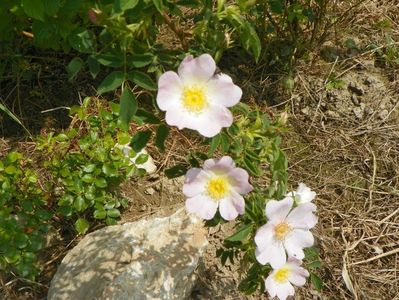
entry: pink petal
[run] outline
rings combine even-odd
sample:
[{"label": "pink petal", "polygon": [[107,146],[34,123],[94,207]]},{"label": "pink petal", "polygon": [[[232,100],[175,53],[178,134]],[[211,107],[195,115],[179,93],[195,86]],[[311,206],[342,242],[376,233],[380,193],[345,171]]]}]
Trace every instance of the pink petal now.
[{"label": "pink petal", "polygon": [[259,228],[258,229],[255,235],[255,243],[257,246],[259,250],[263,250],[267,248],[273,239],[274,237],[274,224],[273,224],[269,222]]},{"label": "pink petal", "polygon": [[317,217],[312,213],[316,211],[316,207],[317,206],[312,203],[303,203],[305,204],[301,204],[292,210],[292,211],[288,216],[286,220],[292,226],[296,228],[308,229],[312,228],[316,225],[317,221]]},{"label": "pink petal", "polygon": [[222,199],[219,204],[219,208],[220,214],[222,218],[228,221],[233,220],[239,215],[237,214],[243,214],[245,210],[245,202],[242,196],[241,196],[237,194],[235,195],[231,195],[230,197]]},{"label": "pink petal", "polygon": [[187,197],[193,197],[204,192],[206,183],[206,180],[209,178],[207,174],[201,169],[197,168],[194,168],[187,171],[185,178],[185,182],[183,186],[183,194]]},{"label": "pink petal", "polygon": [[246,170],[245,170],[241,168],[234,168],[233,170],[228,173],[228,176],[232,185],[233,185],[236,191],[240,194],[246,194],[252,191],[253,189],[252,185],[248,183],[249,179],[249,176]]},{"label": "pink petal", "polygon": [[288,280],[293,284],[297,286],[302,286],[306,283],[306,279],[309,275],[309,272],[303,268],[301,267],[292,267],[289,275]]},{"label": "pink petal", "polygon": [[216,174],[219,174],[228,175],[229,172],[235,168],[235,163],[232,158],[228,156],[225,156],[218,160],[207,160],[204,165],[204,169],[205,169],[212,172]]},{"label": "pink petal", "polygon": [[203,168],[205,170],[210,170],[215,166],[218,161],[217,159],[208,159],[204,161]]},{"label": "pink petal", "polygon": [[190,127],[186,127],[197,130],[200,134],[206,137],[212,137],[216,135],[221,131],[223,127],[230,127],[233,121],[233,117],[230,111],[226,108],[222,106],[218,105],[214,105],[210,104],[208,111],[203,113],[198,116],[195,123]]},{"label": "pink petal", "polygon": [[183,87],[182,86],[182,82],[176,72],[168,71],[161,75],[158,81],[158,91],[156,100],[158,105],[161,110],[166,111],[172,106],[179,102],[181,97]]},{"label": "pink petal", "polygon": [[210,199],[203,195],[197,195],[197,196],[190,198],[187,199],[185,203],[186,204],[186,208],[189,213],[193,213],[197,215],[203,219],[208,220],[212,219],[216,213],[218,205],[218,203],[214,201],[210,200]]},{"label": "pink petal", "polygon": [[175,104],[171,104],[171,105],[166,112],[165,119],[166,123],[169,125],[178,127],[180,130],[184,128],[189,128],[186,126],[193,122],[190,121],[190,115],[182,108],[180,104],[176,103]]},{"label": "pink petal", "polygon": [[291,197],[287,197],[279,201],[273,200],[269,201],[266,205],[266,215],[269,220],[273,222],[279,222],[277,223],[284,221],[292,207],[293,203],[293,199]]},{"label": "pink petal", "polygon": [[213,77],[208,83],[208,90],[209,98],[211,98],[213,102],[224,106],[229,107],[236,105],[242,97],[242,90],[238,86],[234,84],[229,76],[225,74],[221,74]]},{"label": "pink petal", "polygon": [[314,243],[314,238],[311,232],[307,230],[298,229],[294,229],[285,239],[284,241],[284,245],[288,255],[294,257],[298,259],[303,259],[304,255],[303,248],[311,247]]},{"label": "pink petal", "polygon": [[181,63],[178,69],[178,73],[180,77],[184,84],[192,85],[198,83],[198,81],[202,82],[206,82],[212,78],[215,72],[216,66],[215,62],[212,57],[208,54],[203,54],[198,57],[194,58],[191,56],[186,57]]}]

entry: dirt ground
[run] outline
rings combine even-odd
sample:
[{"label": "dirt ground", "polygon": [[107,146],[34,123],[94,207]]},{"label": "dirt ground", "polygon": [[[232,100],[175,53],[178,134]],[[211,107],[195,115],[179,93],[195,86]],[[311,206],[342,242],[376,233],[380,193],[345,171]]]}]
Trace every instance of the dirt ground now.
[{"label": "dirt ground", "polygon": [[[283,136],[285,150],[289,163],[289,183],[294,190],[299,182],[303,182],[317,192],[316,204],[319,221],[314,231],[323,264],[319,274],[323,280],[324,287],[321,293],[314,291],[308,282],[303,289],[297,289],[295,299],[337,299],[392,300],[399,299],[399,92],[399,64],[391,64],[380,57],[379,50],[387,50],[386,32],[375,26],[382,20],[389,20],[392,26],[389,34],[395,43],[391,46],[399,49],[399,2],[370,0],[357,7],[348,18],[347,28],[336,31],[329,41],[322,46],[319,54],[298,66],[294,89],[290,94],[284,93],[276,99],[270,99],[265,91],[275,86],[268,75],[260,75],[259,69],[249,71],[251,80],[241,80],[244,93],[243,101],[257,104],[262,109],[277,115],[283,111],[288,111],[290,131]],[[161,171],[125,185],[122,190],[132,203],[124,213],[121,222],[130,221],[161,214],[169,214],[185,204],[181,194],[182,178],[170,180],[165,177],[162,170],[184,160],[185,150],[203,148],[191,133],[172,130],[173,139],[169,139],[166,153],[162,154],[150,146],[149,151]],[[241,276],[237,265],[222,266],[215,254],[225,237],[231,235],[233,223],[209,229],[209,247],[197,270],[198,281],[191,299],[268,299],[267,294],[247,296],[237,291]],[[16,287],[15,282],[3,282],[0,288],[0,295],[17,295],[15,299],[44,299],[55,265],[78,240],[61,242],[39,283],[21,282]],[[349,49],[343,45],[349,37],[355,41],[358,49]],[[240,69],[231,67],[224,71],[240,78]],[[337,83],[334,87],[327,87],[333,75]],[[378,44],[378,49],[365,50],[369,44]],[[11,293],[3,293],[11,288],[19,289]]]}]

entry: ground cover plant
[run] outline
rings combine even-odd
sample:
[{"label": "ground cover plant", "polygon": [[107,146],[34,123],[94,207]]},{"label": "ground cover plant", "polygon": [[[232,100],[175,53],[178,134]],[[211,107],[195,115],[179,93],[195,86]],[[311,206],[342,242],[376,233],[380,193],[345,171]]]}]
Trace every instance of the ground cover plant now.
[{"label": "ground cover plant", "polygon": [[[160,155],[158,161],[167,177],[186,177],[180,187],[180,203],[186,202],[187,211],[199,215],[212,232],[231,226],[228,234],[220,234],[212,257],[219,257],[221,271],[238,265],[241,276],[234,281],[234,298],[272,296],[284,299],[291,295],[327,295],[340,298],[379,295],[377,290],[361,288],[379,282],[384,287],[389,286],[386,299],[393,299],[397,293],[394,268],[372,269],[387,277],[372,277],[367,270],[357,279],[352,275],[369,262],[393,264],[396,258],[395,233],[397,205],[392,201],[385,212],[381,203],[395,195],[397,188],[394,174],[396,130],[389,122],[396,118],[396,105],[387,91],[377,106],[368,103],[369,95],[382,90],[380,77],[370,76],[361,81],[355,81],[367,64],[356,61],[367,56],[386,73],[393,87],[397,81],[397,18],[389,10],[390,2],[383,3],[388,8],[367,31],[380,34],[381,38],[364,42],[353,37],[341,37],[339,31],[346,22],[363,25],[355,16],[368,3],[346,3],[339,1],[113,1],[7,1],[0,10],[1,70],[0,93],[4,124],[25,132],[29,147],[22,143],[7,143],[1,154],[0,174],[2,199],[0,259],[2,291],[8,297],[19,297],[6,287],[29,287],[28,297],[41,297],[35,290],[45,289],[43,259],[49,246],[46,237],[55,229],[68,241],[104,224],[114,224],[131,204],[122,185],[145,174],[131,162],[145,163],[149,156],[140,152],[146,146]],[[78,92],[84,96],[77,107],[69,104],[52,105],[49,99],[43,114],[69,111],[71,123],[61,130],[49,125],[36,127],[29,122],[31,99],[46,99],[41,84],[52,77],[41,77],[48,67],[42,60],[61,61],[63,71],[59,81],[67,86],[91,85],[95,87]],[[352,169],[341,163],[333,145],[340,144],[339,136],[351,145],[359,145],[364,150],[343,157]],[[366,213],[358,201],[340,203],[353,189],[368,200]],[[355,128],[349,116],[340,126],[339,121],[348,113],[342,99],[349,99],[356,107],[348,109],[359,128]],[[307,63],[319,70],[325,68],[321,82],[312,78]],[[333,169],[345,182],[333,184],[329,181]],[[189,148],[176,149],[176,137],[182,137]],[[374,131],[386,134],[370,139],[361,139]],[[314,55],[324,58],[327,63],[314,64]],[[359,254],[352,265],[349,260],[353,249]],[[385,226],[376,238],[373,227]],[[346,230],[339,235],[334,224],[339,224]],[[56,263],[65,253],[65,248],[53,259]],[[378,254],[367,260],[370,247]],[[325,131],[332,144],[318,135]],[[350,135],[343,137],[338,128],[344,128]],[[365,224],[359,223],[356,214],[364,216]],[[312,162],[308,146],[317,154]],[[67,229],[60,230],[60,224],[68,224]],[[374,210],[379,212],[377,216],[367,215]],[[335,39],[335,48],[327,43]]]}]

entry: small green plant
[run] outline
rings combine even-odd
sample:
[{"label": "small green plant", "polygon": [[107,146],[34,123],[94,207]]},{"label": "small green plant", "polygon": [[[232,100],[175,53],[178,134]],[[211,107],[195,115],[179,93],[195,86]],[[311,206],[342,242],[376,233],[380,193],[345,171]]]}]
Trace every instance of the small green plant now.
[{"label": "small green plant", "polygon": [[[120,215],[120,208],[127,206],[127,200],[121,197],[118,193],[117,187],[134,174],[139,174],[137,169],[129,159],[137,154],[131,149],[128,157],[118,145],[130,144],[130,135],[118,129],[119,112],[119,105],[111,103],[112,109],[97,99],[86,98],[83,105],[70,108],[74,126],[55,136],[51,134],[43,139],[37,148],[45,153],[46,160],[42,164],[49,172],[53,180],[48,191],[53,191],[53,196],[57,201],[57,213],[66,218],[71,218],[75,220],[75,229],[81,234],[85,234],[94,219],[103,220],[109,225],[115,224]],[[139,158],[143,163],[147,157]]]},{"label": "small green plant", "polygon": [[326,89],[329,90],[337,89],[341,89],[345,87],[345,81],[341,79],[337,78],[337,77],[335,73],[331,73],[333,74],[330,74],[327,80],[326,85]]},{"label": "small green plant", "polygon": [[23,158],[22,154],[15,152],[9,152],[0,162],[0,270],[14,273],[20,276],[33,279],[38,275],[39,271],[37,264],[37,255],[44,246],[46,234],[51,227],[50,223],[53,213],[49,205],[47,196],[41,187],[42,183],[37,173],[32,167],[29,161]]}]

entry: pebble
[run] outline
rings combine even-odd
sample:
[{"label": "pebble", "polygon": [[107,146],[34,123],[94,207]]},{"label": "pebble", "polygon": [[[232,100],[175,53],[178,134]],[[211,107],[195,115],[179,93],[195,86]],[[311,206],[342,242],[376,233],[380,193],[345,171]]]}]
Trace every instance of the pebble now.
[{"label": "pebble", "polygon": [[355,115],[357,119],[362,119],[364,114],[364,110],[360,107],[354,107],[356,108],[352,108],[354,109],[352,110]]},{"label": "pebble", "polygon": [[381,110],[378,114],[378,117],[382,120],[386,119],[388,117],[389,113],[389,111],[385,109]]},{"label": "pebble", "polygon": [[360,102],[358,98],[355,94],[352,94],[351,98],[352,102],[355,106],[360,106]]},{"label": "pebble", "polygon": [[149,188],[148,188],[143,192],[148,195],[153,195],[155,193],[155,189],[151,187]]},{"label": "pebble", "polygon": [[365,95],[364,94],[364,89],[356,83],[352,82],[350,82],[348,86],[348,87],[351,91],[355,93],[359,96]]}]

